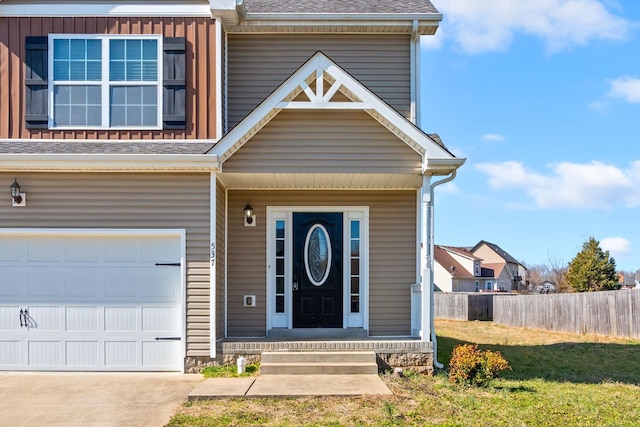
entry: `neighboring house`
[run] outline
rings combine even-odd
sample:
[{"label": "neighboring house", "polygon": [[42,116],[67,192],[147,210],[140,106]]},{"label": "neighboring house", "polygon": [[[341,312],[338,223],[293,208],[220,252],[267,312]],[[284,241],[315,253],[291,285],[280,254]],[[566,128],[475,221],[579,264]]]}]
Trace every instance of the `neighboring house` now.
[{"label": "neighboring house", "polygon": [[[0,370],[153,371],[191,371],[221,358],[222,343],[233,338],[264,338],[276,331],[305,333],[305,328],[352,332],[371,337],[419,338],[416,342],[432,349],[433,187],[453,178],[464,160],[453,156],[437,137],[420,130],[420,36],[434,34],[442,17],[428,0],[358,2],[225,0],[171,2],[35,1],[3,0],[0,4],[0,183],[8,193],[0,208]],[[420,283],[419,304],[412,304],[411,284]]]},{"label": "neighboring house", "polygon": [[554,283],[548,280],[544,280],[541,284],[534,287],[528,292],[533,293],[552,293],[557,292],[557,289]]},{"label": "neighboring house", "polygon": [[512,256],[497,245],[483,240],[470,249],[470,252],[482,259],[484,264],[491,265],[501,264],[504,268],[504,272],[500,272],[498,280],[504,283],[498,283],[496,289],[504,288],[506,290],[526,290],[526,284],[525,280],[526,274],[526,267],[519,262]]},{"label": "neighboring house", "polygon": [[623,273],[619,273],[618,276],[618,282],[621,289],[626,289],[635,288],[637,284],[636,280],[637,272],[636,274],[632,273],[631,274]]},{"label": "neighboring house", "polygon": [[471,254],[468,250],[464,248],[436,245],[434,250],[435,264],[434,284],[437,290],[444,292],[479,292],[487,290],[494,290],[496,281],[493,270],[483,265],[481,259]]}]

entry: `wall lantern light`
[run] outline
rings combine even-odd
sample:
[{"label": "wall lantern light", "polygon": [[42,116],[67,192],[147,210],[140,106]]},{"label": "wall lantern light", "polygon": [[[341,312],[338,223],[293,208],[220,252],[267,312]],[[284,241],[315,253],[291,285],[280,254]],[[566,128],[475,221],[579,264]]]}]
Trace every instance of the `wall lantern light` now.
[{"label": "wall lantern light", "polygon": [[13,183],[10,187],[12,200],[13,207],[22,207],[26,206],[26,194],[21,192],[21,188],[16,178]]},{"label": "wall lantern light", "polygon": [[248,202],[244,209],[244,226],[248,226],[251,227],[255,226],[255,221],[256,217],[254,214],[253,208],[251,207],[249,203]]}]

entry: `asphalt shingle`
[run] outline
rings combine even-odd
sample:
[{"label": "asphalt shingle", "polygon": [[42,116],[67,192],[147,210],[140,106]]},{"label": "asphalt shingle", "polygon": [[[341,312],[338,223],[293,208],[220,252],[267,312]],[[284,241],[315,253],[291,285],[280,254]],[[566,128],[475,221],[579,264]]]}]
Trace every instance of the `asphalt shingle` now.
[{"label": "asphalt shingle", "polygon": [[289,14],[294,13],[312,14],[316,13],[321,14],[373,14],[377,13],[382,14],[402,14],[413,13],[418,14],[439,13],[429,0],[408,0],[400,1],[378,0],[298,0],[294,1],[272,0],[244,0],[244,6],[248,14],[275,13]]}]

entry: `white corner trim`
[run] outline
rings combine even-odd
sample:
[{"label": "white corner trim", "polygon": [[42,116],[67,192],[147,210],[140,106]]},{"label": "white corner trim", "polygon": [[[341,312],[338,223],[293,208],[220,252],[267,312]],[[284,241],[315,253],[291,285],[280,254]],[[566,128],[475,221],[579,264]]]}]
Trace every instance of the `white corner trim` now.
[{"label": "white corner trim", "polygon": [[216,155],[195,154],[4,154],[0,159],[0,171],[26,171],[37,172],[44,171],[55,172],[90,171],[101,172],[124,171],[214,171],[218,169],[218,160]]},{"label": "white corner trim", "polygon": [[217,301],[216,297],[217,291],[217,213],[217,180],[215,170],[210,175],[210,258],[209,285],[210,301],[209,318],[210,340],[210,358],[216,358],[217,326]]},{"label": "white corner trim", "polygon": [[0,4],[0,16],[55,17],[96,16],[116,16],[175,17],[211,17],[211,9],[209,4],[194,1],[165,4],[156,2],[152,3],[135,3],[131,4],[87,2],[80,4],[72,4],[65,2],[44,1],[40,3],[20,4]]}]

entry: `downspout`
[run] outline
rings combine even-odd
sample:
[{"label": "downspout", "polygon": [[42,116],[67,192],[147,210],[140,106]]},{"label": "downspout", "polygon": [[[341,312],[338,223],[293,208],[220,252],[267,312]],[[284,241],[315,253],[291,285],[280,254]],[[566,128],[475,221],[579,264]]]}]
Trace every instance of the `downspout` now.
[{"label": "downspout", "polygon": [[432,183],[429,188],[429,199],[427,202],[427,215],[428,219],[427,238],[427,262],[429,266],[429,281],[430,303],[430,324],[431,340],[433,344],[434,354],[433,364],[436,368],[441,369],[445,366],[437,361],[437,340],[436,336],[433,310],[434,304],[434,273],[433,268],[434,240],[433,236],[434,226],[434,206],[433,202],[434,196],[434,191],[435,187],[451,181],[456,177],[457,171],[454,169],[449,176],[441,180]]}]

